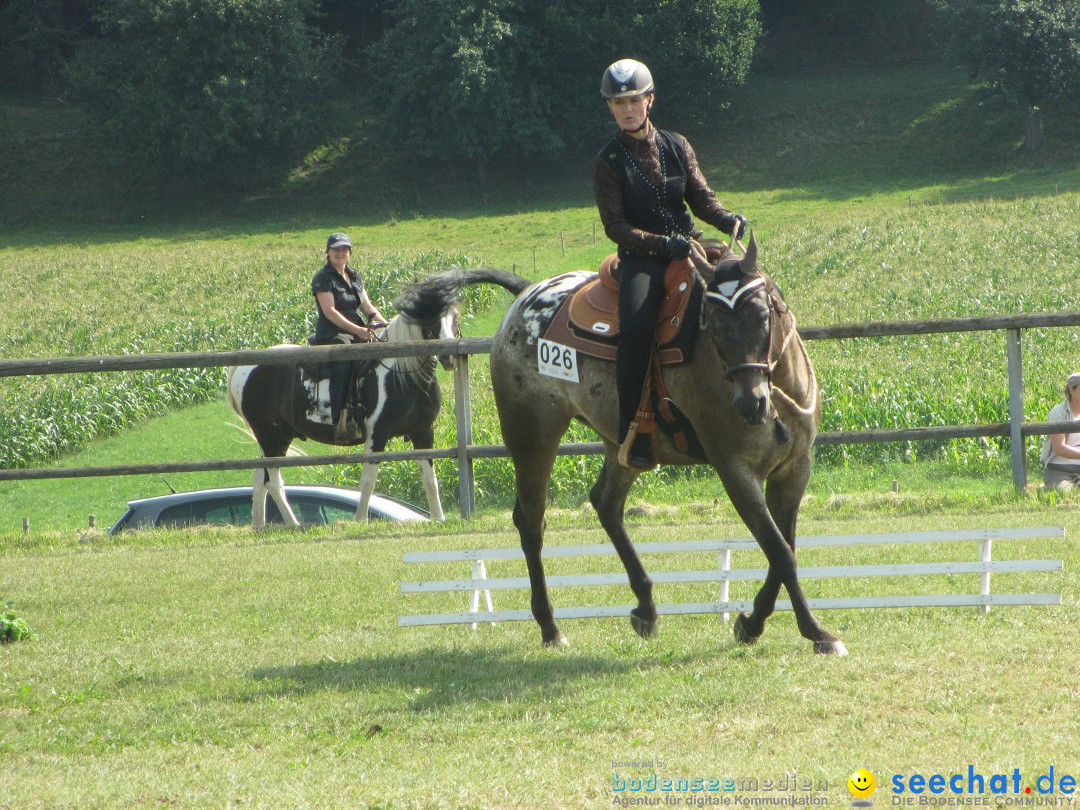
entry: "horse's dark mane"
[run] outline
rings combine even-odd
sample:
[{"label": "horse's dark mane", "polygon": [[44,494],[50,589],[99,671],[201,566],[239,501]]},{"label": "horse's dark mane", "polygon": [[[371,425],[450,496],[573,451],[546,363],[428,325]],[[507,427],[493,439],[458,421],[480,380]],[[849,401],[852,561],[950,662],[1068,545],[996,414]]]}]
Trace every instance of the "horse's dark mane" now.
[{"label": "horse's dark mane", "polygon": [[397,311],[419,322],[429,322],[440,319],[456,304],[460,290],[471,284],[480,282],[497,284],[517,296],[530,282],[510,272],[491,268],[477,268],[471,269],[455,268],[445,273],[429,277],[410,286],[401,293],[394,304]]}]

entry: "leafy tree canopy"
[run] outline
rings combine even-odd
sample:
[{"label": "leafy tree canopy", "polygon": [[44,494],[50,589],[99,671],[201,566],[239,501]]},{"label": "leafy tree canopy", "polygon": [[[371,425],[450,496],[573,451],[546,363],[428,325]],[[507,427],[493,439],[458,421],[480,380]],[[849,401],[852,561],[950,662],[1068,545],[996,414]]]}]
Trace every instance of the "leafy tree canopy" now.
[{"label": "leafy tree canopy", "polygon": [[600,76],[609,63],[623,57],[638,58],[650,65],[666,109],[690,118],[722,105],[724,90],[745,80],[759,29],[757,0],[658,0],[616,5],[600,0],[397,0],[390,9],[391,24],[371,50],[375,102],[385,134],[426,154],[480,156],[501,153],[533,153],[553,150],[575,141],[593,137],[611,122],[598,95]]},{"label": "leafy tree canopy", "polygon": [[328,41],[307,22],[315,10],[312,0],[99,0],[94,19],[102,34],[83,42],[70,70],[75,90],[101,122],[103,133],[147,168],[189,171],[204,177],[241,176],[296,156],[321,129],[321,116],[335,73]]},{"label": "leafy tree canopy", "polygon": [[946,28],[952,39],[950,49],[962,63],[969,67],[974,78],[988,80],[996,91],[1013,102],[1030,105],[1041,105],[1055,99],[1080,100],[1080,0],[935,0]]}]

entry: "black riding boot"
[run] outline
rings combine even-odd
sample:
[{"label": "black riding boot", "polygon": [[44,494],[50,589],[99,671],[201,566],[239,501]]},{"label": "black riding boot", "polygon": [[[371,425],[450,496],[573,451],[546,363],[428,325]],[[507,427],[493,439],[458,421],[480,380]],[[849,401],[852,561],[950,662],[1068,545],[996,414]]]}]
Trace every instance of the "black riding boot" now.
[{"label": "black riding boot", "polygon": [[335,442],[342,444],[353,441],[357,434],[357,422],[352,418],[348,404],[349,391],[352,380],[352,362],[336,362],[330,365],[329,386],[331,413],[331,421],[335,428]]}]

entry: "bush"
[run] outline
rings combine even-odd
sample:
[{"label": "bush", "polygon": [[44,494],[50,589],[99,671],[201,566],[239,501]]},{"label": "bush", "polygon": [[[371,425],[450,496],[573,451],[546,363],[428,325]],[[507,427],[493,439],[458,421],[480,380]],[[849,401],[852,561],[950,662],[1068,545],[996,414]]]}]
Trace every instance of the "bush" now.
[{"label": "bush", "polygon": [[24,620],[17,616],[15,612],[5,605],[0,614],[0,644],[11,643],[22,640],[30,640],[34,639],[34,633],[26,624]]},{"label": "bush", "polygon": [[70,70],[73,89],[99,119],[103,135],[124,154],[137,159],[152,175],[178,171],[209,179],[248,177],[254,172],[283,165],[313,145],[321,127],[336,65],[331,60],[330,43],[307,22],[316,7],[311,0],[104,0],[95,16],[101,35],[82,44]]}]

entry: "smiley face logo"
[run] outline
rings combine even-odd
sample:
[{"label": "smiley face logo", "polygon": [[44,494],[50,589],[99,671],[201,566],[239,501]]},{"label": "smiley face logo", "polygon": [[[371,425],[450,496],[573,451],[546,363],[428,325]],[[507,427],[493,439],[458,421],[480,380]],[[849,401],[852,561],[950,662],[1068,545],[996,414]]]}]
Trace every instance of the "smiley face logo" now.
[{"label": "smiley face logo", "polygon": [[860,768],[850,776],[847,784],[850,792],[855,798],[866,798],[873,794],[876,788],[876,780],[873,774],[864,768]]}]

